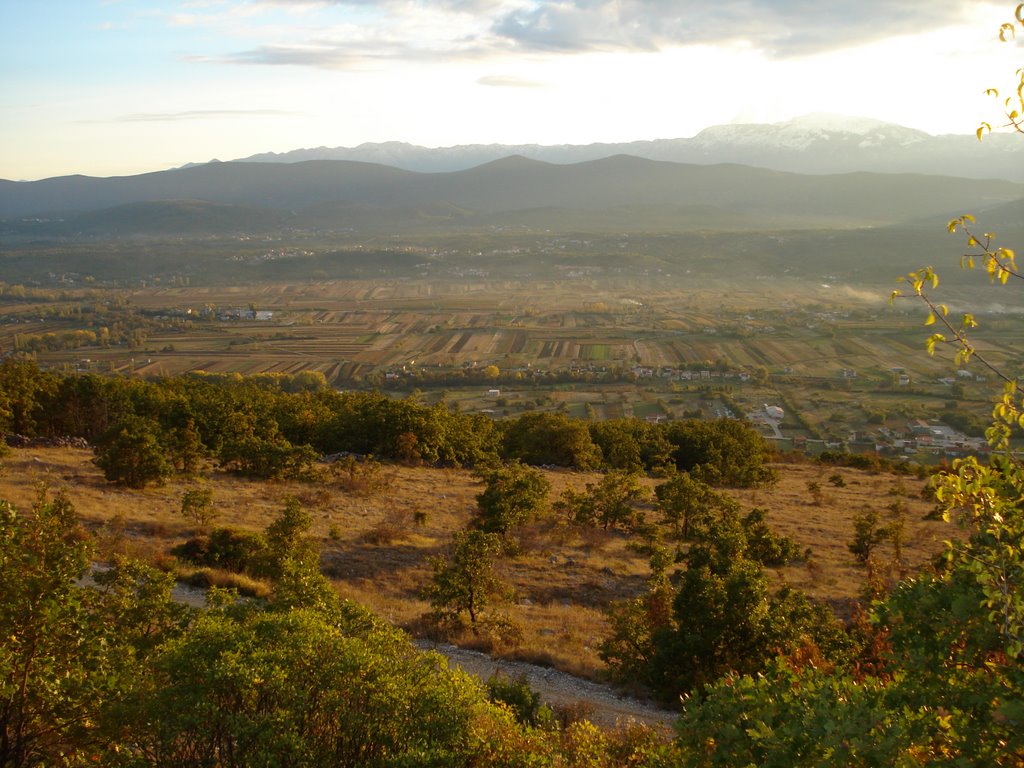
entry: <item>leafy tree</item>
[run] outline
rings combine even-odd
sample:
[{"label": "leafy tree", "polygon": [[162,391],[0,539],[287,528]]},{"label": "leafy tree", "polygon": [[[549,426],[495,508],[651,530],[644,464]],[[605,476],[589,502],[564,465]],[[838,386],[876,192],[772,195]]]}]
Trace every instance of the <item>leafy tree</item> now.
[{"label": "leafy tree", "polygon": [[887,538],[887,530],[881,525],[878,513],[869,509],[854,515],[853,523],[854,529],[854,537],[847,546],[859,564],[863,566],[869,564],[874,549]]},{"label": "leafy tree", "polygon": [[36,434],[38,420],[43,419],[46,411],[46,404],[57,387],[57,380],[53,375],[40,370],[36,362],[13,357],[8,357],[0,362],[0,431],[28,435]]},{"label": "leafy tree", "polygon": [[[1024,414],[1019,385],[978,354],[970,335],[977,321],[968,314],[957,324],[931,295],[939,280],[931,267],[909,274],[910,294],[926,303],[929,322],[943,329],[927,340],[929,352],[951,343],[960,363],[977,359],[1007,381],[1004,397],[996,405],[988,435],[994,453],[987,462],[970,456],[937,476],[936,498],[946,516],[959,518],[967,531],[964,540],[949,543],[942,559],[935,567],[901,582],[871,608],[881,666],[831,668],[778,661],[761,676],[724,679],[706,690],[702,699],[687,702],[677,730],[682,758],[699,765],[931,764],[1012,766],[1024,761],[1024,598],[1019,587],[1024,579],[1024,470],[1008,439]],[[1012,250],[995,247],[990,235],[974,236],[971,216],[951,221],[950,231],[967,228],[969,252],[962,261],[966,268],[981,260],[992,280],[1002,283],[1018,276]],[[880,531],[876,520],[864,519],[862,542],[852,549],[866,559]],[[1021,91],[1004,102],[1009,125],[1020,132],[1024,95]],[[1002,26],[1001,37],[1024,27],[1024,4],[1016,6],[1015,21]]]},{"label": "leafy tree", "polygon": [[486,484],[484,491],[477,496],[478,510],[476,525],[484,531],[504,534],[543,512],[551,486],[541,472],[517,461],[499,467],[478,470],[477,474]]},{"label": "leafy tree", "polygon": [[662,427],[637,418],[596,421],[589,425],[592,441],[599,447],[605,465],[609,468],[635,472],[657,470],[671,463],[672,445],[667,441]]},{"label": "leafy tree", "polygon": [[606,530],[613,527],[632,528],[639,518],[634,504],[646,498],[646,492],[639,484],[637,474],[617,470],[613,470],[604,474],[598,483],[587,483],[584,492],[577,492],[570,488],[565,490],[555,507],[571,521],[580,525],[600,525]]},{"label": "leafy tree", "polygon": [[170,458],[178,471],[192,476],[198,471],[201,461],[206,454],[206,449],[192,418],[187,418],[184,424],[171,430],[168,437]]},{"label": "leafy tree", "polygon": [[527,464],[540,465],[547,464],[584,469],[596,468],[600,463],[600,449],[593,443],[587,423],[560,413],[537,412],[524,414],[520,418],[503,424],[503,452],[507,459],[517,459]]},{"label": "leafy tree", "polygon": [[44,761],[48,755],[55,755],[59,743],[96,711],[82,700],[81,690],[103,694],[104,659],[95,655],[79,658],[78,648],[91,637],[85,610],[74,594],[74,581],[82,576],[88,565],[89,551],[83,540],[74,541],[77,521],[65,495],[48,501],[42,491],[30,514],[21,514],[6,501],[0,507],[0,572],[4,586],[4,599],[0,603],[0,631],[3,637],[0,655],[0,765],[21,766]]},{"label": "leafy tree", "polygon": [[3,598],[0,602],[0,741],[0,764],[7,766],[86,764],[109,739],[107,713],[144,677],[140,665],[150,651],[182,631],[188,611],[169,600],[173,578],[136,563],[118,562],[106,573],[97,574],[98,588],[80,585],[91,561],[91,550],[78,524],[72,505],[63,493],[49,499],[42,488],[30,512],[20,512],[7,502],[0,502],[0,581],[3,585]]},{"label": "leafy tree", "polygon": [[280,576],[288,561],[306,561],[318,559],[316,548],[306,536],[312,525],[312,518],[295,497],[287,497],[281,512],[268,526],[265,533],[266,547],[264,572],[273,578]]},{"label": "leafy tree", "polygon": [[726,495],[716,491],[706,484],[696,479],[686,472],[674,473],[667,481],[656,486],[655,493],[659,510],[665,523],[671,526],[674,536],[685,541],[690,539],[692,533],[705,529],[711,521],[723,514],[738,512],[738,504]]},{"label": "leafy tree", "polygon": [[213,492],[211,488],[205,487],[188,489],[183,493],[180,508],[181,514],[196,525],[204,528],[210,525],[218,514],[213,504]]},{"label": "leafy tree", "polygon": [[595,487],[588,483],[587,490],[594,499],[593,506],[596,521],[606,530],[613,527],[632,528],[637,521],[638,515],[635,504],[647,498],[647,491],[639,485],[637,474],[618,470],[613,470],[606,473]]},{"label": "leafy tree", "polygon": [[766,521],[766,511],[755,507],[741,521],[747,541],[747,550],[750,557],[763,565],[775,567],[783,566],[806,555],[792,539],[775,533]]},{"label": "leafy tree", "polygon": [[651,556],[651,575],[649,579],[647,592],[642,596],[613,605],[609,608],[608,615],[611,630],[609,636],[601,643],[599,654],[608,667],[613,678],[621,682],[639,683],[653,689],[658,683],[654,676],[654,660],[658,651],[655,645],[655,635],[674,627],[672,607],[674,592],[667,570],[674,560],[667,550],[659,548]]},{"label": "leafy tree", "polygon": [[266,478],[304,478],[310,473],[312,464],[318,455],[309,445],[295,446],[281,435],[276,423],[267,417],[262,419],[250,411],[237,411],[230,416],[226,425],[219,453],[220,465],[251,476]]},{"label": "leafy tree", "polygon": [[620,679],[642,682],[667,701],[710,684],[725,673],[754,673],[762,670],[778,653],[791,653],[805,647],[830,660],[848,656],[851,643],[827,607],[816,605],[801,594],[786,587],[771,593],[768,580],[749,543],[746,522],[732,511],[711,522],[683,557],[686,568],[671,581],[663,574],[668,562],[663,555],[658,563],[652,562],[653,575],[647,596],[614,609],[611,615],[612,633],[602,646],[602,656]]},{"label": "leafy tree", "polygon": [[711,485],[748,487],[775,482],[775,472],[765,465],[771,454],[771,447],[750,425],[735,419],[721,419],[714,421],[690,420],[670,423],[665,432],[666,439],[673,446],[672,457],[678,470],[689,472],[698,479]]},{"label": "leafy tree", "polygon": [[418,652],[403,635],[348,609],[326,614],[311,609],[270,612],[226,610],[207,613],[186,635],[165,645],[153,662],[150,688],[124,706],[123,751],[156,765],[205,765],[229,768],[280,765],[303,766],[467,765],[480,746],[474,727],[480,719],[498,718],[498,713],[485,700],[479,687],[461,673],[449,671],[439,656]]},{"label": "leafy tree", "polygon": [[135,416],[127,416],[98,438],[94,446],[95,462],[103,471],[107,480],[134,488],[142,488],[151,483],[161,484],[172,474],[173,469],[167,458],[157,426],[151,420]]},{"label": "leafy tree", "polygon": [[488,603],[491,597],[500,590],[501,583],[494,572],[494,562],[501,549],[501,540],[497,535],[479,529],[456,532],[449,557],[437,557],[432,561],[434,572],[432,583],[424,592],[439,615],[452,619],[465,612],[469,614],[471,624],[475,624],[480,612]]}]

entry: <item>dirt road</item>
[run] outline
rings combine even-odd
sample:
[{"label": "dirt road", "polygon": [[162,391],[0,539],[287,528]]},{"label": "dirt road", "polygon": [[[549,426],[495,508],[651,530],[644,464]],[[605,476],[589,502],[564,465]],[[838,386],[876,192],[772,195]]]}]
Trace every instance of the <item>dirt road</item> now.
[{"label": "dirt road", "polygon": [[452,666],[485,680],[499,670],[513,680],[524,675],[530,688],[540,694],[542,701],[553,706],[564,706],[584,703],[587,719],[603,727],[612,727],[634,721],[657,727],[670,727],[677,714],[639,700],[619,695],[610,687],[552,669],[526,663],[496,659],[479,652],[461,649],[453,645],[416,641],[417,646],[425,650],[434,650],[446,656]]}]

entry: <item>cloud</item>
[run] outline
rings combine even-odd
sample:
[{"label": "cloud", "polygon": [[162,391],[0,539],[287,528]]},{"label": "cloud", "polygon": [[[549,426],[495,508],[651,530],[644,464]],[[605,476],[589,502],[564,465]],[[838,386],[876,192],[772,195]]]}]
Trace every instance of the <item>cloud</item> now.
[{"label": "cloud", "polygon": [[187,56],[184,60],[195,63],[206,63],[283,66],[300,66],[324,69],[346,69],[353,68],[366,60],[366,56],[342,46],[310,46],[269,45],[220,56]]},{"label": "cloud", "polygon": [[136,113],[124,115],[112,120],[116,122],[160,122],[198,120],[214,118],[222,118],[279,117],[293,116],[298,113],[279,110],[259,109],[255,110],[196,110],[168,113]]},{"label": "cloud", "polygon": [[[245,4],[216,3],[214,7],[248,15],[303,12],[303,26],[278,18],[260,28],[258,42],[248,49],[211,55],[189,55],[185,60],[194,62],[309,67],[332,70],[357,68],[360,64],[388,61],[410,62],[445,61],[524,52],[571,54],[598,51],[644,52],[679,46],[732,44],[780,58],[811,54],[960,23],[970,18],[971,0],[760,0],[512,0],[440,0],[425,3],[418,0],[255,0]],[[238,17],[213,15],[206,20],[234,33]]]},{"label": "cloud", "polygon": [[293,45],[269,45],[224,55],[207,57],[193,56],[186,57],[186,61],[197,63],[210,63],[276,66],[296,66],[332,70],[352,70],[391,60],[399,60],[404,62],[442,60],[449,60],[455,57],[454,51],[436,50],[415,47],[398,42],[312,42],[307,44]]},{"label": "cloud", "polygon": [[529,88],[541,88],[545,85],[540,82],[513,76],[493,75],[481,77],[477,80],[477,84],[485,86],[494,87]]},{"label": "cloud", "polygon": [[833,0],[826,2],[787,0],[760,2],[746,0],[565,0],[515,9],[494,21],[493,32],[525,50],[573,52],[600,50],[653,50],[672,45],[741,43],[780,57],[808,54],[836,48],[848,47],[894,36],[923,31],[961,22],[966,18],[971,5],[965,0],[900,0]]}]

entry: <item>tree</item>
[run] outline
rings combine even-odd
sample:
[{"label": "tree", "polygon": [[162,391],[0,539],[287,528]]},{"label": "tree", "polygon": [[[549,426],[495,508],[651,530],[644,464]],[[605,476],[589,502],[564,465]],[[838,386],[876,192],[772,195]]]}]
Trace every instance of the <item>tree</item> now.
[{"label": "tree", "polygon": [[312,524],[312,518],[295,497],[287,497],[281,512],[267,527],[265,534],[266,548],[264,559],[263,572],[272,578],[278,578],[284,571],[288,561],[305,561],[318,560],[318,552],[306,536]]},{"label": "tree", "polygon": [[667,481],[656,486],[655,491],[658,508],[662,515],[663,521],[671,526],[674,536],[683,540],[689,540],[695,529],[705,529],[710,521],[721,514],[738,511],[737,503],[724,494],[714,491],[710,486],[694,478],[688,472],[681,472],[672,475]]},{"label": "tree", "polygon": [[[479,686],[459,671],[450,671],[438,655],[418,652],[404,635],[347,605],[327,614],[312,610],[274,612],[223,610],[207,612],[186,635],[164,645],[151,664],[150,685],[122,707],[123,731],[121,752],[138,757],[137,764],[218,766],[225,768],[280,765],[303,766],[467,765],[481,746],[474,725],[486,727],[500,716],[496,708],[487,703]],[[124,758],[111,750],[106,764],[124,764]]]},{"label": "tree", "polygon": [[588,489],[594,500],[593,506],[596,520],[606,530],[613,527],[632,528],[637,520],[637,512],[634,505],[647,497],[647,491],[639,485],[639,474],[617,470],[613,470],[606,473],[595,487],[588,484]]},{"label": "tree", "polygon": [[586,423],[560,413],[537,412],[525,414],[504,426],[503,451],[507,459],[517,459],[529,464],[537,465],[550,464],[581,469],[592,469],[600,465],[600,449],[593,443]]},{"label": "tree", "polygon": [[488,603],[491,596],[499,591],[501,584],[494,572],[494,562],[501,549],[501,540],[497,535],[480,530],[470,530],[456,532],[449,557],[437,557],[432,562],[434,573],[432,583],[424,592],[433,607],[439,614],[448,618],[457,618],[462,612],[468,612],[472,625],[476,623],[479,613]]},{"label": "tree", "polygon": [[636,418],[601,421],[595,421],[589,425],[591,437],[600,450],[605,464],[609,468],[633,472],[657,470],[671,464],[672,445],[665,439],[664,427]]},{"label": "tree", "polygon": [[674,626],[672,606],[675,593],[667,570],[673,561],[672,553],[662,548],[655,548],[650,560],[651,574],[648,580],[648,591],[638,598],[611,605],[608,614],[611,631],[601,644],[599,654],[608,667],[613,678],[622,682],[637,682],[652,688],[656,687],[658,682],[654,677],[654,660],[658,652],[655,643],[656,635]]},{"label": "tree", "polygon": [[94,710],[84,707],[77,691],[96,685],[94,664],[102,660],[78,657],[77,649],[89,635],[85,613],[74,593],[74,583],[87,569],[89,550],[83,541],[70,543],[77,523],[70,502],[62,495],[48,501],[42,490],[29,515],[21,514],[7,502],[0,504],[0,579],[4,585],[4,598],[0,603],[0,632],[4,638],[0,655],[0,764],[18,767],[44,759],[49,752]]},{"label": "tree", "polygon": [[142,488],[151,483],[161,484],[172,474],[173,470],[162,444],[157,425],[148,419],[135,416],[128,416],[117,423],[98,438],[94,446],[95,457],[94,462],[102,469],[107,480],[133,488]]},{"label": "tree", "polygon": [[577,492],[570,488],[565,490],[555,507],[571,521],[580,525],[600,525],[606,530],[613,527],[632,528],[639,517],[633,504],[644,499],[648,493],[638,484],[638,474],[617,470],[612,470],[604,474],[599,483],[587,483],[584,492]]},{"label": "tree", "polygon": [[477,474],[486,484],[484,491],[477,496],[478,512],[475,523],[478,527],[487,532],[504,534],[543,512],[551,486],[541,472],[516,461],[499,467],[479,470]]},{"label": "tree", "polygon": [[0,362],[0,432],[11,432],[17,434],[32,435],[36,433],[37,420],[44,416],[47,401],[56,389],[56,378],[51,374],[41,371],[35,362],[14,357],[8,357]]},{"label": "tree", "polygon": [[182,515],[198,526],[205,528],[213,522],[217,514],[213,504],[213,492],[211,488],[205,487],[200,487],[187,490],[183,493],[180,510]]},{"label": "tree", "polygon": [[711,485],[749,487],[773,482],[776,474],[765,464],[771,454],[771,447],[749,424],[733,419],[720,419],[715,421],[690,420],[671,423],[666,429],[666,439],[673,445],[672,457],[677,469],[689,472],[698,479]]},{"label": "tree", "polygon": [[[670,561],[665,551],[655,551],[647,595],[615,607],[610,614],[612,633],[601,646],[601,654],[617,678],[645,684],[666,702],[710,684],[724,674],[753,674],[763,670],[776,655],[810,649],[824,659],[838,660],[849,652],[850,642],[828,608],[813,603],[797,591],[785,588],[772,592],[758,556],[763,548],[762,519],[756,515],[742,520],[735,511],[726,511],[709,523],[683,557],[685,569],[671,578],[665,574]],[[757,533],[753,550],[748,530]]]},{"label": "tree", "polygon": [[[971,338],[978,321],[968,313],[958,322],[950,319],[948,308],[932,298],[939,276],[931,266],[909,274],[910,296],[925,303],[928,323],[942,328],[925,342],[929,353],[949,344],[960,364],[976,359],[1006,382],[1003,398],[996,404],[988,434],[993,453],[986,462],[976,456],[961,460],[935,478],[937,499],[946,516],[960,519],[967,536],[949,544],[936,566],[903,581],[872,606],[871,617],[877,659],[867,666],[829,668],[779,660],[761,676],[724,679],[707,689],[700,701],[688,700],[677,728],[682,756],[697,765],[939,764],[1017,766],[1024,760],[1024,573],[1024,467],[1009,443],[1012,430],[1024,425],[1020,385],[979,353]],[[994,245],[992,236],[973,234],[974,217],[965,216],[950,222],[950,231],[966,230],[969,250],[961,262],[968,269],[980,260],[992,281],[1004,284],[1018,275],[1012,250]],[[1024,69],[1020,69],[1017,95],[1004,102],[1009,127],[1022,132],[1021,115],[1024,110]],[[1024,6],[1016,6],[1014,22],[1002,25],[1001,38],[1024,27]],[[863,526],[868,543],[878,535],[877,520]]]},{"label": "tree", "polygon": [[97,575],[98,588],[80,585],[93,557],[69,499],[62,493],[50,498],[42,488],[34,506],[25,513],[0,500],[0,581],[3,585],[0,618],[0,766],[85,764],[108,740],[109,713],[145,675],[141,670],[142,660],[156,647],[182,631],[188,610],[170,600],[173,577],[133,562],[117,561],[109,571]]},{"label": "tree", "polygon": [[281,434],[276,422],[268,417],[262,418],[250,411],[236,411],[229,416],[223,435],[219,456],[221,465],[247,475],[265,478],[302,478],[307,476],[313,463],[317,457],[316,451],[307,445],[294,446]]},{"label": "tree", "polygon": [[858,564],[865,567],[870,561],[874,549],[886,539],[886,529],[880,525],[880,519],[878,513],[869,509],[853,515],[854,538],[847,545],[848,550],[853,554]]}]

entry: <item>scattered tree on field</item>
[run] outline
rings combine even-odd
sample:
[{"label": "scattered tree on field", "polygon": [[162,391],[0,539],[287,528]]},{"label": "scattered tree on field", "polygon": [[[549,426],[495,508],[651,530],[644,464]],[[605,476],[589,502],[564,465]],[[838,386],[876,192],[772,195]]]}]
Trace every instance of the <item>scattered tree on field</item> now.
[{"label": "scattered tree on field", "polygon": [[204,528],[208,527],[216,517],[217,513],[213,503],[213,490],[208,487],[197,487],[185,491],[182,496],[180,511],[183,516],[198,526]]},{"label": "scattered tree on field", "polygon": [[692,535],[706,529],[710,522],[723,514],[738,512],[738,504],[730,498],[691,476],[688,472],[680,472],[672,475],[667,481],[656,486],[655,493],[658,508],[665,523],[669,524],[675,537],[685,541],[691,539]]},{"label": "scattered tree on field", "polygon": [[465,530],[455,534],[449,557],[437,557],[432,562],[434,572],[432,582],[424,591],[438,615],[455,620],[464,612],[468,613],[471,624],[476,623],[480,613],[488,604],[492,596],[500,591],[501,584],[494,572],[494,562],[501,549],[501,540],[498,535],[481,530]]},{"label": "scattered tree on field", "polygon": [[516,461],[505,465],[477,470],[477,475],[487,486],[476,498],[479,510],[474,523],[481,529],[488,532],[503,534],[541,514],[546,506],[551,485],[540,471]]}]

